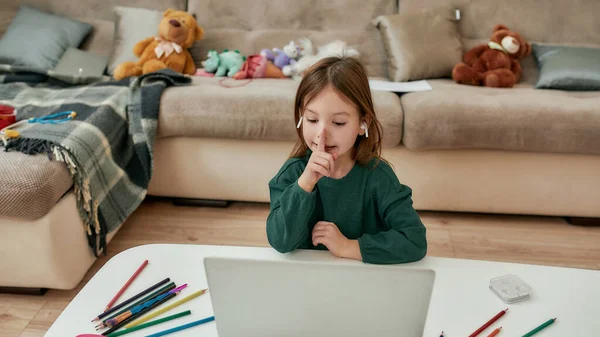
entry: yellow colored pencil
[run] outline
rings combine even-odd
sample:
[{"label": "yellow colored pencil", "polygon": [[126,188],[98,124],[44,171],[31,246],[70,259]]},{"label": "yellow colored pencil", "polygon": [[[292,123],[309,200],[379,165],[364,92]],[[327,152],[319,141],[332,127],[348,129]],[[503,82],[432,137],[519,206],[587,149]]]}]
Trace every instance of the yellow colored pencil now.
[{"label": "yellow colored pencil", "polygon": [[139,319],[132,322],[124,326],[128,329],[134,327],[147,321],[172,309],[197,297],[205,293],[209,289],[204,289],[196,292],[182,299],[163,308],[157,311]]}]

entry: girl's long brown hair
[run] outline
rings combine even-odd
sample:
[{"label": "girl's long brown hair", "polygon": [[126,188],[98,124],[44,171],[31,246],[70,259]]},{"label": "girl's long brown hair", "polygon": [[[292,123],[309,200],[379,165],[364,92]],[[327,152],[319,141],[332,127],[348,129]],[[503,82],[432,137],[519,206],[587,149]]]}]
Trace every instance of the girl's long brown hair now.
[{"label": "girl's long brown hair", "polygon": [[[360,116],[360,120],[367,119],[369,138],[362,136],[358,137],[354,145],[353,158],[358,164],[365,165],[374,158],[381,159],[381,149],[382,127],[376,117],[367,75],[365,69],[359,61],[351,57],[342,56],[340,57],[329,57],[320,60],[305,73],[298,88],[295,100],[294,113],[295,124],[299,123],[299,119],[307,105],[328,85],[332,85],[333,89],[345,100],[356,107]],[[304,141],[301,128],[297,130],[298,138],[290,157],[305,157],[309,148]]]}]

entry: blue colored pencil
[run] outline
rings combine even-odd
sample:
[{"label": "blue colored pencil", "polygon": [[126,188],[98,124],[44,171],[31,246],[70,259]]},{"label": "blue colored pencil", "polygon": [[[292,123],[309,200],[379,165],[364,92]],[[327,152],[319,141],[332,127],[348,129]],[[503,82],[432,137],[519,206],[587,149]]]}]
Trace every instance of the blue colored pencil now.
[{"label": "blue colored pencil", "polygon": [[215,320],[214,316],[212,316],[207,318],[196,321],[183,325],[179,326],[160,332],[153,334],[145,336],[147,337],[159,337],[167,335],[176,332],[196,326]]}]

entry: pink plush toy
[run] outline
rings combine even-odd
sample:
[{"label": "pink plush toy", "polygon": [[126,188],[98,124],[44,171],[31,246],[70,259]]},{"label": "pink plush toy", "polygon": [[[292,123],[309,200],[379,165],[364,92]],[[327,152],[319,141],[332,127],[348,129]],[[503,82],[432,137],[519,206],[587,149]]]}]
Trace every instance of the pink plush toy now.
[{"label": "pink plush toy", "polygon": [[241,70],[233,76],[235,79],[258,78],[287,78],[283,74],[279,68],[278,68],[271,62],[265,57],[259,54],[257,54],[248,56],[247,60],[243,64]]}]

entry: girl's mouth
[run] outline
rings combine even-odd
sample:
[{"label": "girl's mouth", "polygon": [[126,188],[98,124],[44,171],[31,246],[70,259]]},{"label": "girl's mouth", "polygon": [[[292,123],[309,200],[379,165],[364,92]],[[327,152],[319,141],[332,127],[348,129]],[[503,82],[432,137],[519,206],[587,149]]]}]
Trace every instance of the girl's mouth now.
[{"label": "girl's mouth", "polygon": [[333,153],[337,151],[337,146],[326,146],[325,148],[325,152],[329,153]]},{"label": "girl's mouth", "polygon": [[[326,144],[325,149],[325,151],[328,152],[332,151],[338,148],[336,147],[338,146],[327,146]],[[317,144],[313,142],[313,144],[314,148],[318,148],[318,144]]]}]

